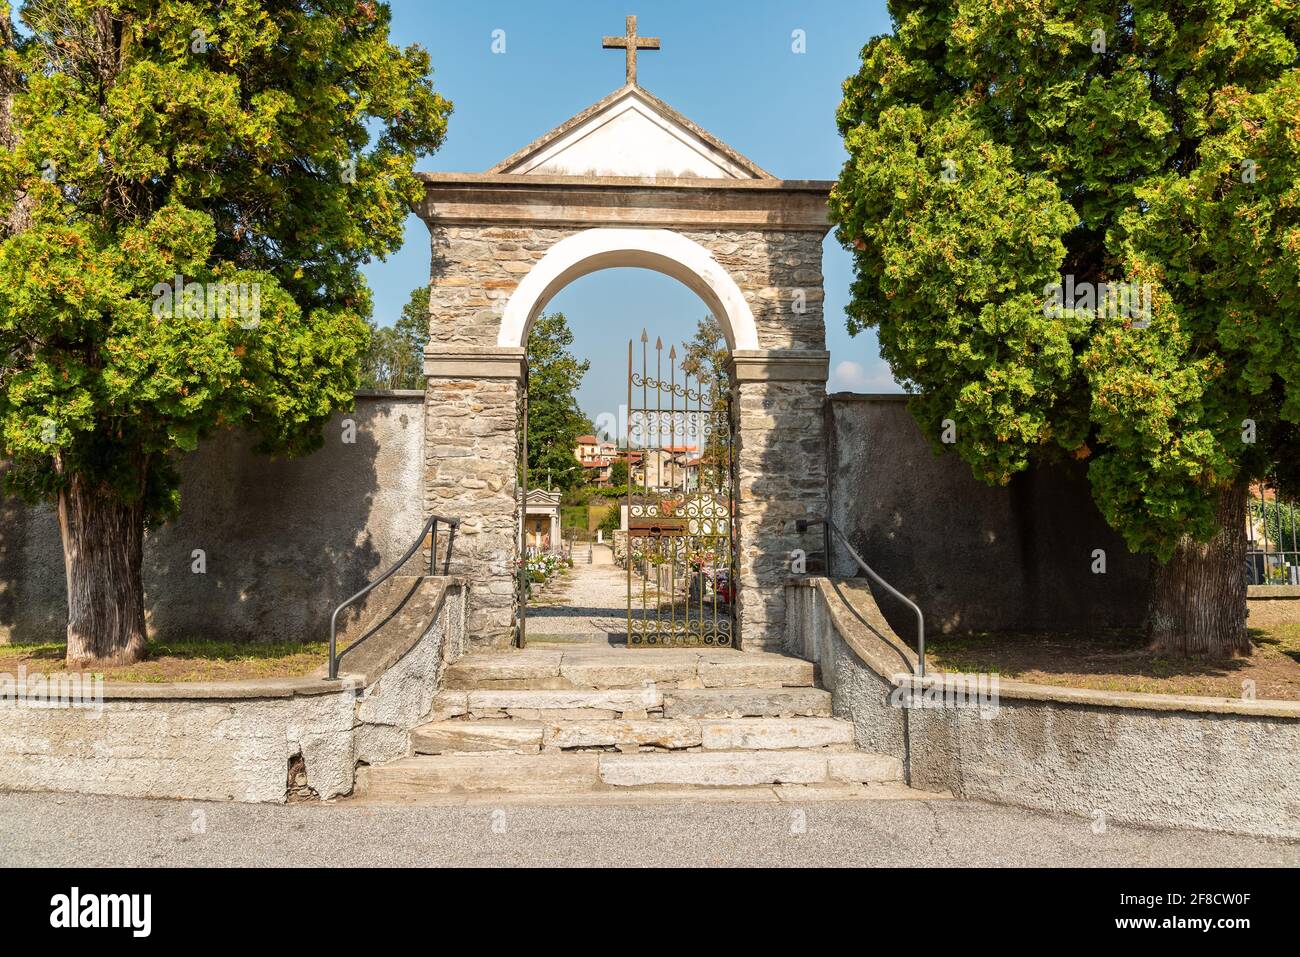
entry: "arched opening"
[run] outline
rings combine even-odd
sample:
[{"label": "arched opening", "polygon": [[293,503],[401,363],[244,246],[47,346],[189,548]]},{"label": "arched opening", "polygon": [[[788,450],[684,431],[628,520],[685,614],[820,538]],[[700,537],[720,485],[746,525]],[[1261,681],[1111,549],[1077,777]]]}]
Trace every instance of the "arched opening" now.
[{"label": "arched opening", "polygon": [[758,350],[758,332],[749,306],[735,281],[704,247],[682,234],[660,229],[621,228],[599,228],[582,231],[557,242],[532,268],[508,300],[499,329],[498,346],[522,347],[534,322],[554,296],[579,277],[598,270],[621,267],[640,267],[657,271],[680,281],[696,294],[718,320],[731,350]]},{"label": "arched opening", "polygon": [[732,645],[733,564],[729,347],[722,323],[704,298],[665,269],[609,267],[599,258],[558,286],[538,305],[529,326],[526,437],[520,444],[520,632],[528,646],[660,644]]}]

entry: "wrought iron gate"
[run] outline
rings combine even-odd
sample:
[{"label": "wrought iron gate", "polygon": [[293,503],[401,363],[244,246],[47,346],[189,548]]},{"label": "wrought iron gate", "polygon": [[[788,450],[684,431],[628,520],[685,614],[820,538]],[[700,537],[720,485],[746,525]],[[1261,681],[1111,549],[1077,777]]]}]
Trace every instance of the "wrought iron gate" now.
[{"label": "wrought iron gate", "polygon": [[675,346],[664,356],[662,340],[656,338],[653,375],[650,366],[648,334],[642,331],[640,373],[634,367],[634,341],[629,342],[628,387],[628,461],[627,526],[622,558],[627,570],[627,639],[629,648],[734,645],[735,574],[733,416],[725,371],[703,368],[685,355],[679,365]]}]

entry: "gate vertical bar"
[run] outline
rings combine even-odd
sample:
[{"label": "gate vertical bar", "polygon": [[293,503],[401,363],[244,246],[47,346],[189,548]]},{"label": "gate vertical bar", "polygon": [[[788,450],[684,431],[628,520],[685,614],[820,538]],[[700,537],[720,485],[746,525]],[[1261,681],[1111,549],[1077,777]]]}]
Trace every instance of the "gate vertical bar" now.
[{"label": "gate vertical bar", "polygon": [[[670,405],[668,423],[667,459],[669,466],[669,487],[675,495],[676,483],[672,470],[675,464],[676,430],[676,409],[675,405],[676,393],[676,354],[675,345],[670,347],[668,358],[670,367],[669,388],[669,397]],[[678,544],[678,537],[669,537],[667,546],[669,575],[669,645],[676,645],[676,579]],[[664,485],[661,477],[660,486]]]}]

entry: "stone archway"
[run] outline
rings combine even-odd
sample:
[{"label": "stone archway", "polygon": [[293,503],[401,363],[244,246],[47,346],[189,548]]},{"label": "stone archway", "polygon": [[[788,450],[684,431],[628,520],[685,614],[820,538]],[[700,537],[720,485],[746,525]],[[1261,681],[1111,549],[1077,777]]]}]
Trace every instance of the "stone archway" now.
[{"label": "stone archway", "polygon": [[504,307],[497,344],[503,347],[524,347],[533,322],[557,292],[579,277],[605,268],[638,267],[650,269],[677,279],[698,295],[722,326],[731,351],[759,349],[758,336],[751,309],[734,280],[702,245],[685,235],[665,229],[619,228],[592,228],[569,236],[552,246],[523,279]]},{"label": "stone archway", "polygon": [[[738,421],[738,482],[739,638],[745,649],[775,649],[784,641],[784,585],[792,549],[820,547],[795,533],[795,519],[826,513],[826,465],[823,417],[827,373],[821,263],[829,182],[777,180],[642,89],[628,84],[484,174],[422,174],[427,194],[418,211],[432,232],[430,339],[426,352],[426,508],[462,519],[452,567],[470,580],[468,636],[479,647],[508,647],[513,623],[518,405],[525,373],[524,344],[530,324],[559,290],[582,274],[618,266],[644,266],[675,277],[701,296],[724,328],[731,351]],[[618,329],[620,338],[640,330]]]}]

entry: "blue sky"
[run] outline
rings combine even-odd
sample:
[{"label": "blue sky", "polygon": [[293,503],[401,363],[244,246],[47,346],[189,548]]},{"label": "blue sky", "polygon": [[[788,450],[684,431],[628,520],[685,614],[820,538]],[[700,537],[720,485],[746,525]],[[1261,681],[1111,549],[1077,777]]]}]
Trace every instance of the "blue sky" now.
[{"label": "blue sky", "polygon": [[[625,15],[638,14],[638,34],[662,38],[662,49],[639,54],[638,83],[778,177],[793,179],[835,179],[846,156],[833,121],[843,79],[857,70],[861,46],[890,27],[883,0],[864,2],[654,2],[441,2],[392,0],[394,43],[419,43],[431,52],[436,86],[455,106],[444,148],[418,165],[421,170],[481,172],[623,84],[623,51],[601,49],[601,37],[623,33]],[[674,280],[646,270],[622,269],[594,273],[574,282],[553,299],[547,311],[564,311],[576,335],[575,351],[593,363],[578,399],[589,415],[615,410],[626,391],[626,341],[645,327],[668,342],[687,339],[706,310],[699,298]],[[851,279],[851,259],[830,236],[824,247],[827,329],[832,369],[831,390],[897,391],[872,334],[847,335],[843,312]],[[390,325],[414,288],[428,280],[428,229],[411,215],[402,250],[365,270],[374,290],[376,321]],[[505,30],[505,54],[492,53],[493,30]],[[792,52],[792,31],[805,31],[806,53]]]}]

